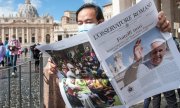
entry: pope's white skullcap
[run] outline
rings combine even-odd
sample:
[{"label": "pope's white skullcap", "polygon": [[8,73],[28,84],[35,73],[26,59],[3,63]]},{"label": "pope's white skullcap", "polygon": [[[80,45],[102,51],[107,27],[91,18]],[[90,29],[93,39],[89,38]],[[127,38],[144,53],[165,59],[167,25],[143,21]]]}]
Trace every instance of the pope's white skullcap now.
[{"label": "pope's white skullcap", "polygon": [[165,43],[165,40],[161,38],[158,38],[154,39],[151,43],[151,44],[155,42],[158,42]]}]

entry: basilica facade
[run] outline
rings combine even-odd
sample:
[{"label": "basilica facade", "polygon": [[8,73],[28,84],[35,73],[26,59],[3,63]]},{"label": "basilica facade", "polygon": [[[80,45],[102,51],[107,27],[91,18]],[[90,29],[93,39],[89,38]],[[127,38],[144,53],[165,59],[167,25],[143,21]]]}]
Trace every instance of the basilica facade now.
[{"label": "basilica facade", "polygon": [[37,43],[49,43],[54,40],[53,37],[53,23],[54,25],[53,17],[52,17],[48,15],[43,16],[39,16],[39,15],[35,7],[31,5],[31,4],[30,0],[25,0],[25,3],[20,7],[19,8],[17,13],[15,16],[11,15],[10,15],[7,17],[3,16],[5,15],[0,16],[0,37],[3,43],[6,40],[10,40],[12,37],[12,35],[15,35],[18,40],[20,41],[23,46],[28,46]]}]

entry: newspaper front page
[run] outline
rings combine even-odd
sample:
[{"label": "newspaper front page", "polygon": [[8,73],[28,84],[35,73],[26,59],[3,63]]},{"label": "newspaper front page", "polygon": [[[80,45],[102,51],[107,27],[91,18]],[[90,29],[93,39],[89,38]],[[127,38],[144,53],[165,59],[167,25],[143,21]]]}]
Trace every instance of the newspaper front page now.
[{"label": "newspaper front page", "polygon": [[179,80],[180,72],[180,57],[172,38],[169,33],[163,33],[156,27],[158,19],[158,13],[153,1],[154,0],[142,0],[138,4],[119,15],[116,16],[104,23],[99,25],[88,32],[89,39],[91,44],[107,74],[110,79],[112,84],[118,93],[119,97],[122,97],[123,102],[126,106],[130,106],[144,99],[163,92],[166,91],[178,88],[180,84],[180,78]]}]

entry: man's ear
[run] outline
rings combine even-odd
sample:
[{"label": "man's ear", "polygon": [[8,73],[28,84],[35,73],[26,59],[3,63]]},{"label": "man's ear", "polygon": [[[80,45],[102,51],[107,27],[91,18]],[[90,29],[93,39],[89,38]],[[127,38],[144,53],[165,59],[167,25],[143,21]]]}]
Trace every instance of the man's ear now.
[{"label": "man's ear", "polygon": [[99,25],[101,23],[104,22],[104,19],[100,19],[98,22]]}]

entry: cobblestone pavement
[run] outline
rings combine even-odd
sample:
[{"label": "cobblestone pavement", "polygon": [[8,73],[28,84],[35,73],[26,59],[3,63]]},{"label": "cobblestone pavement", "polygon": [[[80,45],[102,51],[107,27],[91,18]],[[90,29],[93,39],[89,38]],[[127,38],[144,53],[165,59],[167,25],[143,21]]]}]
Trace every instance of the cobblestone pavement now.
[{"label": "cobblestone pavement", "polygon": [[[17,76],[16,78],[12,77],[10,77],[10,107],[13,108],[20,108],[20,101],[21,103],[22,108],[30,108],[30,79],[29,62],[26,62],[26,63],[22,65],[21,70],[21,101],[20,98],[20,89],[19,82],[20,77],[19,72],[19,67],[17,70]],[[39,77],[39,73],[35,72],[35,69],[34,62],[32,62],[31,65],[32,74],[31,79],[31,95],[32,99],[31,104],[31,108],[39,108],[40,106],[40,89],[39,84],[40,86]],[[9,94],[8,87],[8,70],[3,70],[1,67],[0,69],[0,108],[9,108],[9,97],[8,92]],[[17,60],[18,64],[19,64],[23,63],[25,59],[19,59]],[[9,71],[12,72],[12,69]],[[27,58],[26,60],[28,60]]]}]

